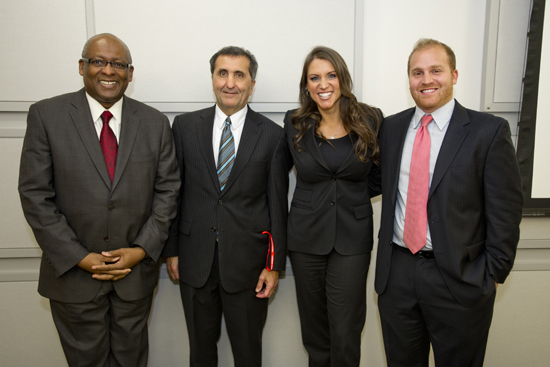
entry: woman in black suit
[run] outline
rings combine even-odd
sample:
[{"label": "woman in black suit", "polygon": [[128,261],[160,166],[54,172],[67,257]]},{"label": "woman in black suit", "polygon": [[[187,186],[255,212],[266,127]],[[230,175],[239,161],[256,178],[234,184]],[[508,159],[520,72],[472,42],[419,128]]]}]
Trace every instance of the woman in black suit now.
[{"label": "woman in black suit", "polygon": [[284,123],[288,143],[297,173],[297,180],[288,220],[288,248],[295,278],[303,341],[309,356],[309,366],[360,366],[361,337],[366,315],[366,282],[373,243],[373,212],[370,199],[380,193],[380,171],[377,165],[378,147],[377,136],[383,117],[380,110],[358,102],[352,91],[352,80],[345,62],[337,52],[327,47],[315,47],[306,58],[300,83],[300,109],[287,111]]}]

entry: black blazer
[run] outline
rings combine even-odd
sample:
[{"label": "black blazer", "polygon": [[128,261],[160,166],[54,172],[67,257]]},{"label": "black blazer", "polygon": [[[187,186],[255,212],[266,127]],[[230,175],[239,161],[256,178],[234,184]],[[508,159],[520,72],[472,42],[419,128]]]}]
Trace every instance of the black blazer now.
[{"label": "black blazer", "polygon": [[291,124],[291,119],[296,110],[291,110],[286,113],[284,123],[287,143],[290,150],[297,173],[297,180],[288,220],[288,247],[290,251],[322,255],[328,254],[332,249],[343,255],[363,254],[371,251],[373,246],[373,211],[370,198],[380,194],[380,169],[372,161],[360,162],[357,158],[353,148],[344,162],[335,174],[328,167],[316,141],[313,128],[307,131],[299,143],[303,150],[299,152],[295,149],[293,138],[299,131]]},{"label": "black blazer", "polygon": [[215,111],[214,107],[177,116],[172,127],[176,148],[176,155],[181,174],[182,184],[177,216],[173,224],[162,256],[179,256],[179,270],[180,280],[196,288],[202,287],[208,279],[212,265],[217,235],[219,242],[218,249],[221,281],[225,290],[233,293],[255,288],[261,271],[265,268],[268,248],[268,235],[262,235],[261,231],[270,231],[273,237],[275,249],[275,270],[284,270],[286,263],[286,224],[288,208],[288,168],[290,160],[283,129],[272,121],[248,108],[247,114],[235,161],[225,189],[220,192],[212,144],[213,124]]},{"label": "black blazer", "polygon": [[[433,249],[436,261],[449,288],[457,300],[466,307],[474,307],[486,301],[495,290],[495,280],[502,284],[512,269],[518,242],[523,200],[519,170],[507,120],[495,116],[466,109],[457,102],[438,156],[431,184],[427,207]],[[383,201],[377,260],[375,287],[378,294],[383,293],[387,284],[391,262],[393,229],[399,173],[403,146],[408,127],[414,113],[413,108],[387,118],[381,132],[381,157]]]}]

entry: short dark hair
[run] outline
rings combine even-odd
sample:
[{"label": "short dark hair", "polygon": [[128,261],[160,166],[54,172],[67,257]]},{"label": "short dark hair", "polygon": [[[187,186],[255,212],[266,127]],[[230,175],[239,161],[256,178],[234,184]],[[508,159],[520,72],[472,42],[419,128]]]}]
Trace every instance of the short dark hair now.
[{"label": "short dark hair", "polygon": [[124,46],[126,53],[127,60],[125,60],[127,63],[132,64],[132,59],[130,51],[128,47],[124,42],[114,35],[109,33],[102,33],[94,36],[88,39],[83,48],[82,53],[82,58],[87,58],[88,51],[90,46],[92,42],[100,38],[110,38],[116,40],[122,44]]},{"label": "short dark hair", "polygon": [[410,71],[410,62],[413,54],[418,51],[433,47],[442,47],[446,53],[448,57],[449,64],[452,71],[456,70],[456,58],[454,53],[452,49],[446,44],[436,40],[427,38],[421,38],[416,42],[410,55],[409,54],[407,69],[407,75]]},{"label": "short dark hair", "polygon": [[216,61],[219,56],[231,56],[233,57],[244,56],[248,58],[250,63],[249,67],[249,71],[252,81],[255,80],[258,68],[258,64],[254,55],[249,51],[243,48],[235,46],[226,46],[218,51],[212,56],[210,60],[210,65],[211,73],[213,76]]}]

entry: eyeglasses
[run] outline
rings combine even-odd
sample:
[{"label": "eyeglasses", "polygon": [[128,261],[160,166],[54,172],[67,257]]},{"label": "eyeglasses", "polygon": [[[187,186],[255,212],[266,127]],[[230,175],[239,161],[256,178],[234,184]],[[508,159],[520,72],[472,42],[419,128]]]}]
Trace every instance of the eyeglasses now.
[{"label": "eyeglasses", "polygon": [[128,69],[132,67],[132,64],[128,64],[121,62],[115,61],[111,61],[111,62],[99,59],[94,59],[82,58],[80,59],[90,64],[91,66],[102,69],[106,67],[108,63],[109,64],[110,64],[113,69],[119,70],[123,70]]}]

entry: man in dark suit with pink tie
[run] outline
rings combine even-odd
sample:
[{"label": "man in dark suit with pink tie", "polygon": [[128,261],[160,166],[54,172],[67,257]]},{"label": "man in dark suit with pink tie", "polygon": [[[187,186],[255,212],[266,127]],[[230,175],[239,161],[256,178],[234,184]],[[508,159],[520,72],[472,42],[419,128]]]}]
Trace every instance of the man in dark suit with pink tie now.
[{"label": "man in dark suit with pink tie", "polygon": [[447,45],[431,39],[421,39],[415,46],[409,58],[408,73],[410,92],[417,106],[386,118],[381,131],[380,153],[383,197],[375,282],[388,366],[428,366],[428,355],[432,344],[436,366],[454,367],[482,366],[491,322],[498,283],[503,283],[512,269],[518,242],[523,200],[518,166],[508,124],[504,119],[464,108],[453,97],[453,88],[458,78],[455,55]]}]

